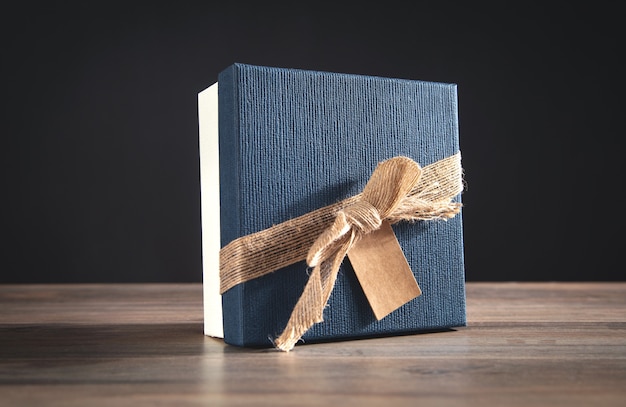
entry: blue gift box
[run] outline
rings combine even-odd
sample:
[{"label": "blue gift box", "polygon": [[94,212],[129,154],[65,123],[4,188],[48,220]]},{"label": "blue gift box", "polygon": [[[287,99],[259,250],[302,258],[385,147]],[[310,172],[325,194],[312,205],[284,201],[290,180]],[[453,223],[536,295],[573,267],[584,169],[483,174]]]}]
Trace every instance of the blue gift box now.
[{"label": "blue gift box", "polygon": [[[460,152],[456,84],[238,64],[234,64],[220,73],[216,84],[199,94],[203,253],[205,293],[205,334],[215,336],[222,336],[228,344],[243,346],[272,346],[272,340],[281,333],[308,279],[308,266],[302,261],[231,288],[220,297],[217,287],[218,250],[240,237],[255,233],[360,193],[378,163],[396,156],[406,156],[425,166]],[[461,213],[445,221],[400,222],[392,226],[422,294],[380,320],[376,319],[348,259],[344,259],[324,314],[324,321],[312,326],[302,338],[304,343],[402,334],[458,327],[466,325],[462,219]]]}]

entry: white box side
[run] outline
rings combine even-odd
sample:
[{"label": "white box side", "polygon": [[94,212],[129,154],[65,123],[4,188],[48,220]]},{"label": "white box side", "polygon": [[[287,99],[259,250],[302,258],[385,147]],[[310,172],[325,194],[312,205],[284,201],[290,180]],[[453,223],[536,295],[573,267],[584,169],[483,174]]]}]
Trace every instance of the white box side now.
[{"label": "white box side", "polygon": [[216,83],[198,94],[199,145],[200,157],[201,214],[202,240],[204,330],[205,335],[214,337],[223,338],[222,304],[219,289],[220,285],[219,276],[220,226],[219,152],[218,97],[218,84]]}]

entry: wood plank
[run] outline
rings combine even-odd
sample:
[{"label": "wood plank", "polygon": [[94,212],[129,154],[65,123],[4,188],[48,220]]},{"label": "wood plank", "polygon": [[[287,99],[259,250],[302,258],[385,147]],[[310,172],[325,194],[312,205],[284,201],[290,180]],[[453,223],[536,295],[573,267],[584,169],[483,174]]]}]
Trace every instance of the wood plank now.
[{"label": "wood plank", "polygon": [[247,405],[310,406],[323,404],[371,406],[414,405],[522,406],[535,405],[626,406],[626,283],[467,283],[468,327],[444,332],[298,346],[292,353],[238,348],[202,335],[202,293],[200,284],[0,285],[0,405],[96,406],[101,405]]}]

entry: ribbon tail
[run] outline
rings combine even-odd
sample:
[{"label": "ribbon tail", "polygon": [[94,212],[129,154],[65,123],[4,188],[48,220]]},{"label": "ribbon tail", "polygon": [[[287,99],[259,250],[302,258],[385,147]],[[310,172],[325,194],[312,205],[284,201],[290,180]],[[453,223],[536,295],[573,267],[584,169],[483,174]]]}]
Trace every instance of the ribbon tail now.
[{"label": "ribbon tail", "polygon": [[297,302],[293,310],[286,327],[281,335],[275,339],[274,344],[277,349],[287,352],[291,350],[300,339],[303,334],[315,323],[322,322],[323,318],[323,299],[320,266],[316,266],[310,274],[309,279],[301,296]]},{"label": "ribbon tail", "polygon": [[277,349],[287,352],[291,350],[301,338],[314,324],[323,322],[323,312],[326,305],[331,294],[342,262],[354,241],[355,233],[350,233],[345,243],[344,242],[331,258],[314,267],[305,286],[303,293],[297,302],[292,312],[287,325],[279,337],[275,339],[274,344]]}]

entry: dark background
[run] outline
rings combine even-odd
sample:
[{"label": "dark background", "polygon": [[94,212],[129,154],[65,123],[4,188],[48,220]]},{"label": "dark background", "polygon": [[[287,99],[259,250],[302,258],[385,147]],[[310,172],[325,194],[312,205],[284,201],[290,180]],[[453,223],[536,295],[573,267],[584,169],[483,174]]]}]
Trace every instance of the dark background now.
[{"label": "dark background", "polygon": [[1,283],[87,282],[201,282],[201,242],[197,110],[197,93],[216,81],[218,72],[234,62],[458,83],[461,144],[468,188],[464,195],[464,210],[467,280],[624,280],[620,258],[623,250],[622,145],[624,116],[621,13],[596,2],[592,9],[584,3],[529,7],[524,3],[483,6],[476,2],[424,4],[408,1],[403,7],[384,2],[347,9],[332,3],[294,3],[290,6],[237,7],[185,2],[156,3],[91,1],[80,4],[27,3],[2,7],[1,43],[3,92],[2,127],[2,206]]}]

